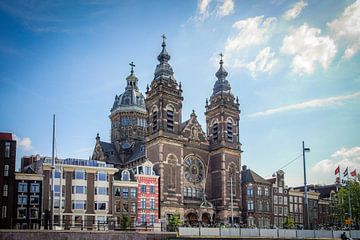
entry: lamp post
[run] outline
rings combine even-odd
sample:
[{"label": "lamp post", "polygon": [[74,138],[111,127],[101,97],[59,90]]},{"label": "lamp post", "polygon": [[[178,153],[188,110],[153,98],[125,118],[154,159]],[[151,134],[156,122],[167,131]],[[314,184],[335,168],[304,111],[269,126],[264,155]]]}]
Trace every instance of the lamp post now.
[{"label": "lamp post", "polygon": [[308,228],[310,227],[309,218],[308,198],[307,193],[307,188],[306,171],[305,153],[306,152],[310,152],[310,148],[305,148],[304,141],[302,141],[302,147],[303,163],[304,181],[304,191],[305,199],[304,201],[305,205],[306,223],[306,228]]}]

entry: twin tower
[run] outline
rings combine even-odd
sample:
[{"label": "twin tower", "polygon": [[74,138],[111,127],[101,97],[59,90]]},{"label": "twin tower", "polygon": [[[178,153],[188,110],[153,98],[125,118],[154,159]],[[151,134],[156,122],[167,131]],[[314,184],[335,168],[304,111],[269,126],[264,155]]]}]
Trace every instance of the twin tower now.
[{"label": "twin tower", "polygon": [[166,49],[165,35],[163,36],[162,49],[157,58],[159,62],[155,69],[154,78],[146,90],[146,98],[138,89],[138,79],[135,75],[132,62],[130,75],[126,78],[127,84],[124,92],[116,97],[110,114],[111,124],[111,143],[101,142],[98,136],[93,157],[114,164],[120,169],[135,169],[136,165],[148,158],[154,165],[154,170],[160,176],[159,181],[160,190],[159,197],[159,218],[164,221],[173,214],[179,214],[183,220],[192,224],[198,222],[206,223],[240,221],[241,197],[240,171],[241,161],[241,144],[239,140],[239,122],[240,112],[238,99],[231,92],[231,87],[227,79],[228,74],[223,65],[223,61],[221,57],[219,70],[215,74],[217,79],[214,85],[212,94],[205,104],[206,127],[206,133],[202,128],[194,111],[185,122],[182,118],[182,104],[183,100],[181,83],[178,83],[174,76],[174,72],[169,62],[170,56]]}]

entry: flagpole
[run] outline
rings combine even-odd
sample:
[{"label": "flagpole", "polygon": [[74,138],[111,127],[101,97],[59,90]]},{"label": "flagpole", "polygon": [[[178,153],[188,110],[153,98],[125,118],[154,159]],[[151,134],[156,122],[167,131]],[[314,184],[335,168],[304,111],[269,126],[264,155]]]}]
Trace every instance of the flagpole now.
[{"label": "flagpole", "polygon": [[[348,198],[349,214],[350,219],[352,222],[352,218],[351,203],[350,189],[349,178],[349,169],[347,166],[347,178],[348,194]],[[350,229],[351,231],[351,222],[349,227]]]}]

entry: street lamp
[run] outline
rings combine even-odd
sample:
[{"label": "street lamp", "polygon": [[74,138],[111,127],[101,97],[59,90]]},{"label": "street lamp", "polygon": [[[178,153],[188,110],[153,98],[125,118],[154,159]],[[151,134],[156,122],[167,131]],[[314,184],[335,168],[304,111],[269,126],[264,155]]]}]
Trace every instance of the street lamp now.
[{"label": "street lamp", "polygon": [[307,192],[307,188],[306,171],[305,154],[305,152],[310,152],[310,148],[305,148],[304,141],[302,141],[302,148],[303,162],[304,180],[304,184],[305,204],[306,222],[306,228],[308,228],[310,227],[309,218],[308,199]]}]

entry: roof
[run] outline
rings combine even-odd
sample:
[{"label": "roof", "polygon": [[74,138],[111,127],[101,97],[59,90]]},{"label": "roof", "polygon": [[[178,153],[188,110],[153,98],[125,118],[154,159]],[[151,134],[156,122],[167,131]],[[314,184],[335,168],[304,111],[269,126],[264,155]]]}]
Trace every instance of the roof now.
[{"label": "roof", "polygon": [[141,158],[145,157],[145,143],[137,142],[139,143],[135,143],[132,150],[132,154],[130,156],[126,161],[125,163],[129,163],[137,160]]},{"label": "roof", "polygon": [[0,140],[5,140],[12,141],[13,140],[12,135],[12,133],[0,133]]},{"label": "roof", "polygon": [[[337,187],[336,184],[332,184],[328,185],[308,185],[308,190],[311,190],[320,193],[320,197],[323,198],[329,198],[332,191],[336,192]],[[298,187],[293,188],[300,191],[304,191],[304,186],[300,186]]]},{"label": "roof", "polygon": [[258,183],[270,185],[271,183],[263,178],[259,175],[250,169],[246,169],[241,172],[241,179],[242,183]]},{"label": "roof", "polygon": [[104,153],[104,154],[107,158],[107,162],[112,164],[121,163],[122,161],[118,155],[116,150],[115,146],[111,143],[100,141],[100,145]]}]

